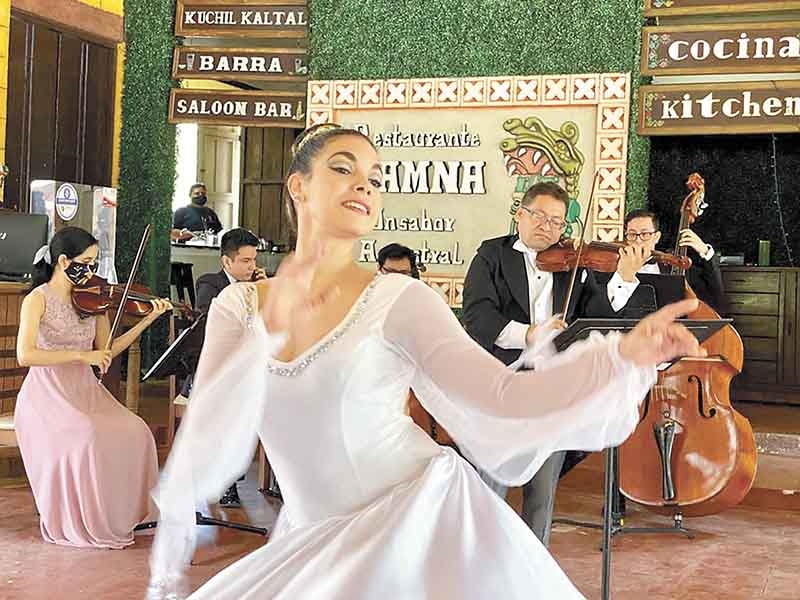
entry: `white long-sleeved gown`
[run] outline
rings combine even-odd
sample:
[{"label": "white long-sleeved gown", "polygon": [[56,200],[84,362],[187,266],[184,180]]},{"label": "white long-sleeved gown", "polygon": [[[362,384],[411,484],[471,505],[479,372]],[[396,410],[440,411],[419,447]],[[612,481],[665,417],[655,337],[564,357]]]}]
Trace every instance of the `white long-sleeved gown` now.
[{"label": "white long-sleeved gown", "polygon": [[376,275],[344,320],[318,343],[289,364],[273,359],[282,337],[268,334],[258,312],[257,290],[253,284],[230,285],[213,303],[193,396],[157,494],[161,521],[153,549],[151,598],[167,597],[194,550],[194,503],[213,499],[247,466],[258,434],[279,480],[285,503],[269,543],[216,575],[190,597],[194,600],[311,599],[474,600],[582,597],[523,521],[483,483],[467,461],[432,441],[404,412],[411,386],[423,405],[480,465],[508,485],[527,482],[550,453],[562,449],[597,449],[623,441],[636,425],[639,404],[655,380],[655,368],[637,368],[619,357],[617,335],[587,340],[537,366],[535,371],[512,372],[470,339],[441,298],[423,283],[398,275]]}]

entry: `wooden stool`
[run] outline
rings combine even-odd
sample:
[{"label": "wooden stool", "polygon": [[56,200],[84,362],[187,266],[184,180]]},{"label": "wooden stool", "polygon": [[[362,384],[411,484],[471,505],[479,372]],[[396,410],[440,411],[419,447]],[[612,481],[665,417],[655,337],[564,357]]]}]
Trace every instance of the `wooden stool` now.
[{"label": "wooden stool", "polygon": [[8,414],[0,415],[0,445],[5,446],[14,447],[14,448],[18,447],[14,426],[14,415],[10,413]]}]

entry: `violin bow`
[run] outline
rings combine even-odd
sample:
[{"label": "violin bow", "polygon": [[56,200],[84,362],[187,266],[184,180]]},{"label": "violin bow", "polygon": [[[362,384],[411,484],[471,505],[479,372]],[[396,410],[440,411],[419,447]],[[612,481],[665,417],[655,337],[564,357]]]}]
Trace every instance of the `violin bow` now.
[{"label": "violin bow", "polygon": [[[130,274],[123,291],[119,306],[116,311],[115,317],[108,336],[104,350],[108,351],[111,349],[116,332],[120,325],[129,293],[142,259],[144,251],[149,240],[151,229],[151,224],[148,224],[145,228],[131,269]],[[98,378],[98,383],[102,383],[103,375],[101,372]]]},{"label": "violin bow", "polygon": [[570,304],[579,267],[585,240],[586,225],[591,214],[597,182],[599,174],[599,169],[596,169],[594,175],[592,182],[592,187],[585,217],[583,222],[579,222],[581,226],[581,230],[580,235],[576,258],[576,264],[571,276],[567,293],[561,313],[566,321],[567,311]]}]

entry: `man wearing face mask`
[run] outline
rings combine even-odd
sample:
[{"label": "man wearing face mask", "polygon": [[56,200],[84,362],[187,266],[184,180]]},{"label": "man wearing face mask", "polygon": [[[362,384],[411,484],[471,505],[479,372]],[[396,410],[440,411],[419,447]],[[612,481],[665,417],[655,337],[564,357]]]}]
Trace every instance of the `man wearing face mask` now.
[{"label": "man wearing face mask", "polygon": [[222,230],[222,225],[214,210],[206,206],[208,200],[206,186],[201,183],[196,183],[190,189],[190,204],[177,210],[174,214],[172,239],[185,239],[185,232],[193,232],[210,231],[216,234]]}]

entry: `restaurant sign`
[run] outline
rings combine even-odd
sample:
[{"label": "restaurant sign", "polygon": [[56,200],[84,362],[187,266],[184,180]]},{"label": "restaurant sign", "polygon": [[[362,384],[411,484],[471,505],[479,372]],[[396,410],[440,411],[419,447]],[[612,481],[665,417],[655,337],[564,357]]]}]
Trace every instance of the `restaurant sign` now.
[{"label": "restaurant sign", "polygon": [[800,21],[779,22],[647,27],[643,28],[641,70],[644,75],[683,75],[729,73],[792,72],[798,71],[800,55]]},{"label": "restaurant sign", "polygon": [[173,78],[180,79],[236,80],[305,81],[308,75],[307,54],[306,49],[273,49],[267,48],[251,49],[187,47],[175,47],[173,61]]},{"label": "restaurant sign", "polygon": [[800,0],[645,0],[644,16],[687,15],[718,14],[736,14],[746,12],[773,12],[795,10],[800,9]]},{"label": "restaurant sign", "polygon": [[640,135],[679,135],[796,132],[800,131],[800,81],[781,81],[664,85],[648,85],[639,87],[639,121],[637,130]]},{"label": "restaurant sign", "polygon": [[[394,242],[407,245],[428,268],[423,278],[454,307],[462,303],[463,280],[477,249],[485,239],[515,233],[523,196],[532,185],[541,182],[559,183],[570,197],[565,234],[607,241],[621,240],[625,207],[630,96],[630,76],[624,73],[579,74],[371,80],[311,80],[308,87],[308,125],[333,122],[358,129],[372,140],[380,155],[382,174],[382,203],[373,230],[361,239],[356,260],[374,265],[381,247]],[[590,214],[588,202],[595,184],[596,188]],[[577,222],[578,217],[587,224],[584,231]]]},{"label": "restaurant sign", "polygon": [[218,125],[267,127],[290,127],[303,128],[305,119],[306,93],[270,91],[234,91],[179,89],[171,89],[168,119],[170,123],[194,123]]},{"label": "restaurant sign", "polygon": [[284,38],[307,37],[308,27],[308,12],[305,0],[260,0],[256,2],[245,0],[177,0],[175,30],[176,36],[231,36],[262,37],[280,37]]}]

